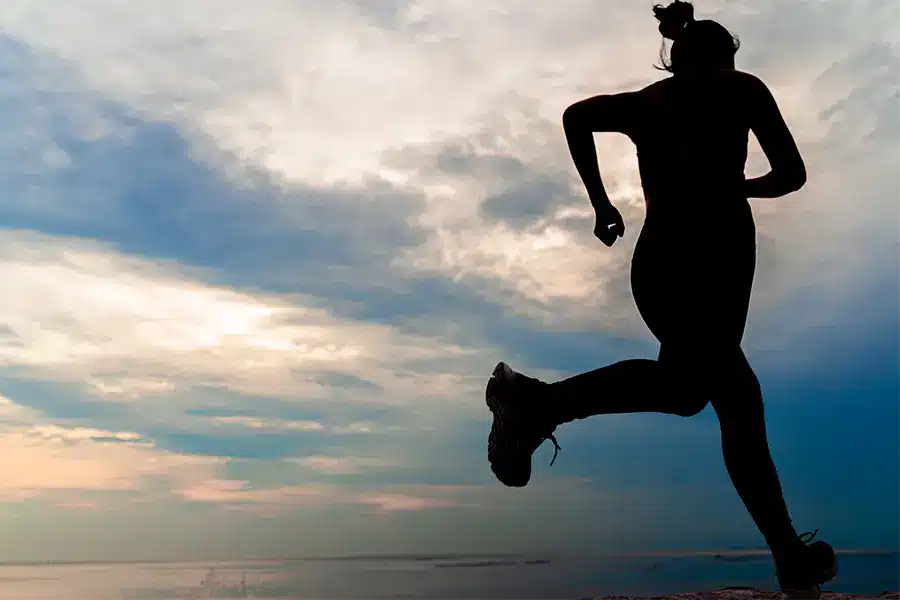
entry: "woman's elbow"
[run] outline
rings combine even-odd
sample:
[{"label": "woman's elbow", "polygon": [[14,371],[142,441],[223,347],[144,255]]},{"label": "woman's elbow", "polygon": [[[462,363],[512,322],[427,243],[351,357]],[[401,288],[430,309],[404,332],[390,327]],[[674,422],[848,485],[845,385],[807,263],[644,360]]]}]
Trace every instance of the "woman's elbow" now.
[{"label": "woman's elbow", "polygon": [[583,120],[583,109],[578,102],[567,107],[563,112],[562,121],[564,129],[569,130],[578,126]]},{"label": "woman's elbow", "polygon": [[785,162],[780,165],[776,164],[772,174],[780,181],[780,185],[790,194],[799,190],[807,183],[807,172],[803,160],[799,157],[789,162]]},{"label": "woman's elbow", "polygon": [[792,178],[793,183],[792,187],[794,191],[798,191],[806,184],[807,180],[807,172],[805,166],[801,165],[799,169],[795,173],[793,180]]}]

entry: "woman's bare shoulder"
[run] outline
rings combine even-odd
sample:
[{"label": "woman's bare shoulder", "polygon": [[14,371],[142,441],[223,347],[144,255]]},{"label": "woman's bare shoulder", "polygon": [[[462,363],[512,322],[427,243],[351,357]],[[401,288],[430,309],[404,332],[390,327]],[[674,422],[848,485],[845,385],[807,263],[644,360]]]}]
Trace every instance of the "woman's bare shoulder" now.
[{"label": "woman's bare shoulder", "polygon": [[732,70],[727,72],[730,81],[734,81],[735,85],[741,86],[742,90],[750,93],[767,91],[768,87],[760,77],[750,72],[736,70]]},{"label": "woman's bare shoulder", "polygon": [[673,78],[669,77],[651,83],[640,89],[637,93],[647,96],[650,96],[658,94],[670,86]]}]

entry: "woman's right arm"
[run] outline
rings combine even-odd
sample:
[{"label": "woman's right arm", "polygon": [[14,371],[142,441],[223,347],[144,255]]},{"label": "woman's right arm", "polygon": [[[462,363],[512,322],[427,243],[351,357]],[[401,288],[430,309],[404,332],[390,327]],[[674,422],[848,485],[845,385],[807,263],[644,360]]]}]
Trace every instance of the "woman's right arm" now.
[{"label": "woman's right arm", "polygon": [[772,94],[766,85],[757,77],[748,74],[747,96],[749,108],[750,126],[767,158],[771,168],[769,173],[763,176],[746,180],[745,193],[748,198],[777,198],[799,190],[806,183],[807,177],[805,165],[795,141],[786,124]]}]

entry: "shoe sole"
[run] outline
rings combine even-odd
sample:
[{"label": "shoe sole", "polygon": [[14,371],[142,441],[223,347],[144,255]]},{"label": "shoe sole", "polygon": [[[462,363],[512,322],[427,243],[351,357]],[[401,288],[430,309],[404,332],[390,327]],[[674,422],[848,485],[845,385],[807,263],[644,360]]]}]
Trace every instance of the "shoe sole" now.
[{"label": "shoe sole", "polygon": [[[495,367],[485,389],[485,397],[487,406],[494,416],[494,421],[492,425],[492,433],[498,421],[502,423],[506,416],[503,405],[493,392],[494,386],[503,379],[509,378],[511,369],[501,361]],[[502,477],[497,465],[491,462],[491,469],[498,481],[508,487],[524,487],[528,482],[527,478],[525,481],[511,479]]]},{"label": "shoe sole", "polygon": [[821,590],[818,584],[812,588],[804,590],[795,590],[785,591],[782,593],[784,600],[820,600],[821,596]]},{"label": "shoe sole", "polygon": [[798,590],[784,590],[782,593],[785,600],[819,600],[821,597],[821,589],[820,585],[828,582],[832,580],[837,576],[838,570],[838,564],[836,560],[830,570],[826,572],[824,580],[820,583],[806,589]]}]

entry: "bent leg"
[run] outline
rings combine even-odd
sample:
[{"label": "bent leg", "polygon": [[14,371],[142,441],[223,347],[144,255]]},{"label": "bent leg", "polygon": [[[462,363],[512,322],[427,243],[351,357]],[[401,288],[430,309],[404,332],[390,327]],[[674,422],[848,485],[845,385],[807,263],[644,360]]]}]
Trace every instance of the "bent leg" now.
[{"label": "bent leg", "polygon": [[549,388],[549,396],[557,422],[562,423],[597,415],[653,412],[688,417],[698,414],[708,404],[708,396],[700,393],[692,383],[693,375],[680,367],[688,361],[665,360],[666,355],[672,356],[672,352],[664,349],[660,351],[660,360],[640,359],[625,360],[551,384]]}]

